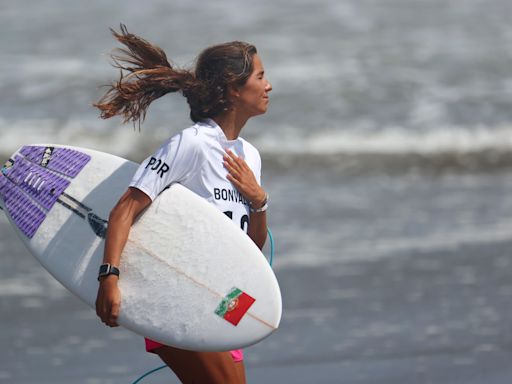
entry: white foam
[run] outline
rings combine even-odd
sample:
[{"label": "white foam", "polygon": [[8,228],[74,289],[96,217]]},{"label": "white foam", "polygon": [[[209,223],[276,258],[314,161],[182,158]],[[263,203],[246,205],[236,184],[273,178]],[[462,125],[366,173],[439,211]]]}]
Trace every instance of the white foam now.
[{"label": "white foam", "polygon": [[83,147],[111,153],[122,156],[135,152],[135,150],[140,144],[143,138],[140,133],[126,126],[114,126],[106,127],[102,130],[95,129],[93,124],[84,124],[81,120],[73,119],[63,123],[55,119],[26,119],[10,121],[6,119],[0,119],[0,130],[2,133],[2,143],[1,150],[4,155],[8,155],[15,152],[19,148],[24,145],[41,143],[58,144]]},{"label": "white foam", "polygon": [[[295,239],[295,246],[301,250],[276,255],[274,266],[275,269],[294,267],[311,267],[328,266],[353,261],[373,261],[381,259],[394,257],[399,254],[423,252],[434,252],[455,250],[461,246],[494,243],[508,241],[512,232],[512,222],[505,222],[492,227],[482,228],[476,227],[472,229],[465,228],[464,232],[452,232],[441,231],[437,233],[427,234],[420,237],[411,237],[382,238],[371,241],[365,241],[345,242],[341,244],[319,244],[322,239],[316,238],[314,243],[309,242],[307,234],[303,234],[300,239]],[[467,282],[472,277],[462,276]]]},{"label": "white foam", "polygon": [[5,60],[0,65],[1,69],[7,70],[10,63],[16,62],[16,72],[9,72],[18,79],[29,80],[36,80],[41,81],[52,77],[61,81],[65,78],[79,76],[83,77],[84,73],[88,74],[92,78],[97,78],[98,72],[106,73],[109,69],[106,67],[104,62],[96,61],[92,62],[86,57],[81,58],[75,55],[71,56],[45,55],[32,53],[28,54],[11,53],[7,52],[5,55]]},{"label": "white foam", "polygon": [[[269,155],[327,155],[346,154],[350,155],[365,154],[398,155],[418,154],[427,156],[446,153],[461,154],[486,151],[497,152],[510,152],[512,148],[512,126],[506,125],[491,127],[480,126],[471,128],[457,127],[447,127],[421,131],[408,129],[401,127],[386,127],[379,130],[371,129],[363,121],[360,127],[350,130],[344,130],[337,128],[317,130],[309,134],[304,134],[303,130],[293,126],[278,126],[272,132],[264,130],[249,139],[263,153]],[[64,122],[54,119],[24,119],[12,120],[0,118],[0,130],[2,134],[2,145],[1,150],[4,155],[12,153],[21,146],[30,143],[50,143],[85,147],[124,156],[136,153],[139,148],[153,147],[173,133],[168,127],[153,127],[150,132],[135,130],[129,126],[118,124],[114,121],[105,122],[97,120],[85,121],[78,119],[70,119]],[[276,140],[276,132],[279,132],[280,140]]]},{"label": "white foam", "polygon": [[275,132],[255,138],[254,143],[263,153],[277,153],[321,155],[344,154],[384,154],[391,155],[414,154],[464,153],[488,150],[503,151],[508,151],[512,149],[512,126],[502,126],[490,128],[481,126],[470,129],[459,127],[448,127],[419,132],[399,127],[390,127],[375,131],[345,131],[337,129],[316,132],[308,136],[302,136],[292,127],[277,128],[277,132],[283,132],[284,140],[275,140]]}]

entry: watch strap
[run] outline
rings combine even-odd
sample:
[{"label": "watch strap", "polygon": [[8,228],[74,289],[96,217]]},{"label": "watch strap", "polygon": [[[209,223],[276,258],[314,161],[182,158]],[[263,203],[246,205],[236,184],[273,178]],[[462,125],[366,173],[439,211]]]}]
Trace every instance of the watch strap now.
[{"label": "watch strap", "polygon": [[120,269],[108,263],[107,263],[100,265],[98,276],[98,281],[103,277],[105,277],[111,275],[115,275],[119,277],[120,275]]}]

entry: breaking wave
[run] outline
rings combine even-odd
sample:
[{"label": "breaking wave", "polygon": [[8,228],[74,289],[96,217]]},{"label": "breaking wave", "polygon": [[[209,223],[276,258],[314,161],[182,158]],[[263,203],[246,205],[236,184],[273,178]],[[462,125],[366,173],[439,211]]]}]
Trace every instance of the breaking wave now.
[{"label": "breaking wave", "polygon": [[[447,170],[478,171],[508,168],[512,166],[512,126],[502,126],[491,128],[481,127],[470,129],[452,127],[419,132],[402,128],[388,128],[377,131],[364,132],[335,130],[317,132],[305,136],[303,131],[289,127],[247,137],[260,151],[266,166],[284,168],[302,166],[329,166],[344,171],[364,172],[368,171],[389,172],[409,170],[443,171]],[[21,145],[32,143],[48,143],[80,146],[105,151],[137,161],[141,160],[173,132],[163,128],[140,132],[130,127],[113,125],[107,129],[91,129],[93,122],[74,120],[61,122],[51,119],[0,121],[0,129],[2,133],[2,141],[0,145],[0,154],[5,160]]]}]

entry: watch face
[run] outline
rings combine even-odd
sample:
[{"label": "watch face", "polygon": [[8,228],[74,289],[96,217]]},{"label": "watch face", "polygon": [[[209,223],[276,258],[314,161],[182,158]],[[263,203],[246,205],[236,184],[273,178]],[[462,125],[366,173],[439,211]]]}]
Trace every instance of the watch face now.
[{"label": "watch face", "polygon": [[109,269],[110,265],[108,264],[103,264],[102,266],[101,264],[99,271],[99,275],[104,275],[108,273],[110,268]]}]

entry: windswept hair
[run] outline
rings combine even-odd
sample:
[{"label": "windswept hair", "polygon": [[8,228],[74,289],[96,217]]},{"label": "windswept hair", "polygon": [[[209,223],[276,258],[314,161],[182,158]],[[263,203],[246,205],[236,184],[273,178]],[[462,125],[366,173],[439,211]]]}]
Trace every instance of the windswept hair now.
[{"label": "windswept hair", "polygon": [[218,115],[230,107],[228,91],[230,85],[244,85],[253,70],[253,56],[258,52],[253,45],[243,42],[235,41],[208,47],[198,56],[194,70],[179,69],[171,65],[162,49],[133,34],[129,33],[125,25],[121,24],[119,33],[111,29],[115,38],[127,48],[119,48],[112,54],[113,66],[120,69],[120,78],[116,83],[112,84],[100,100],[93,105],[101,111],[101,118],[106,119],[118,115],[123,116],[123,124],[129,121],[141,123],[145,118],[148,107],[155,100],[170,92],[181,92],[190,106],[190,118],[195,122]]}]

